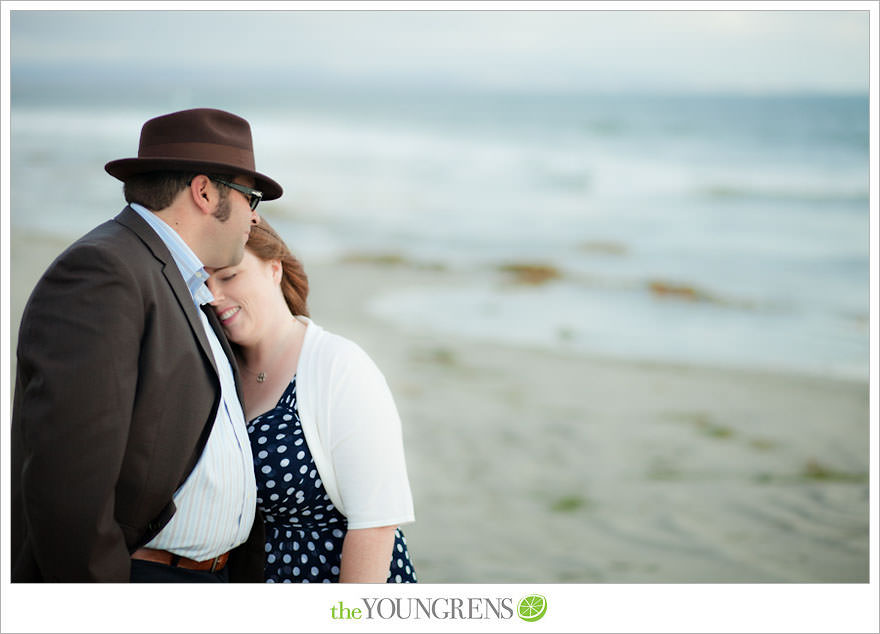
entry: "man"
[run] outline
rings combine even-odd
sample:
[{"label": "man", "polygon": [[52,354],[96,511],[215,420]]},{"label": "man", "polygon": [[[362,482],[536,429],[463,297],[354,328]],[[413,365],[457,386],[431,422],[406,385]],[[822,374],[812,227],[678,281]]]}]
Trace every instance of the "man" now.
[{"label": "man", "polygon": [[237,374],[230,348],[208,303],[214,299],[205,285],[207,268],[239,263],[251,226],[260,220],[255,211],[260,198],[279,199],[283,188],[255,170],[250,126],[244,119],[218,109],[193,109],[153,118],[142,127],[138,157],[108,162],[106,171],[123,182],[127,206],[119,215],[83,236],[53,262],[35,287],[22,316],[12,423],[12,581],[195,581],[263,581],[262,521],[255,514],[255,485],[251,452],[237,386]]}]

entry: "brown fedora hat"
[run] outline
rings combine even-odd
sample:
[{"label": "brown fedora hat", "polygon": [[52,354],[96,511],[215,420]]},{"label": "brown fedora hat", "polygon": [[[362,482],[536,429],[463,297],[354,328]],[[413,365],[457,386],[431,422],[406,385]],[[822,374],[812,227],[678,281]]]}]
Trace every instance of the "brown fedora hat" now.
[{"label": "brown fedora hat", "polygon": [[250,125],[246,120],[236,115],[216,109],[200,108],[176,112],[154,118],[146,122],[142,127],[137,158],[118,159],[105,164],[105,171],[123,182],[132,175],[162,170],[201,171],[225,174],[241,174],[253,177],[255,181],[255,188],[262,192],[264,200],[278,199],[283,193],[282,187],[272,179],[256,171]]}]

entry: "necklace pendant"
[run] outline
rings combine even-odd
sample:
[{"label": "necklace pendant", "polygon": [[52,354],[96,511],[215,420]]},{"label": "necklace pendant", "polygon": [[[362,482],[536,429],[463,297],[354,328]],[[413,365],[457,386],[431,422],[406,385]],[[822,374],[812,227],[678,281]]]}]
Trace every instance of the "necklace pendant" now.
[{"label": "necklace pendant", "polygon": [[266,376],[264,372],[259,372],[256,378],[257,382],[262,384],[265,380]]}]

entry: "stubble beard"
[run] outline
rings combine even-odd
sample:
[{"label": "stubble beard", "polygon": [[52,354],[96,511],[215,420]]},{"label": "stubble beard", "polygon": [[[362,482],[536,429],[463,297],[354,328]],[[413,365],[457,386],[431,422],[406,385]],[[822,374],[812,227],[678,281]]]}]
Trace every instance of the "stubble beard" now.
[{"label": "stubble beard", "polygon": [[[229,223],[232,211],[228,196],[228,191],[221,193],[218,203],[217,208],[212,215],[220,223],[224,224]],[[245,243],[238,239],[233,247],[227,252],[229,256],[225,264],[219,265],[215,268],[220,268],[238,265],[243,258]]]}]

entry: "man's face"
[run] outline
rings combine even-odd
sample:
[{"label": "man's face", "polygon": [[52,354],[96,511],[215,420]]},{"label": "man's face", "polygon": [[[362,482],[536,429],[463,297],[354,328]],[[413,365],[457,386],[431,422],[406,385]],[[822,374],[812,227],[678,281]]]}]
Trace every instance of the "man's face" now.
[{"label": "man's face", "polygon": [[[249,201],[246,195],[234,189],[218,186],[224,190],[222,197],[218,194],[218,202],[212,218],[210,248],[210,262],[206,261],[204,265],[215,268],[237,265],[241,262],[251,226],[259,222],[259,217],[255,210],[251,210]],[[231,182],[253,188],[253,179],[239,176]],[[217,189],[217,184],[211,183]]]}]

